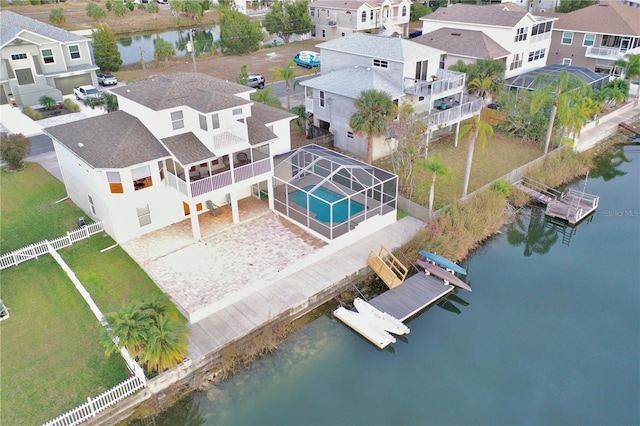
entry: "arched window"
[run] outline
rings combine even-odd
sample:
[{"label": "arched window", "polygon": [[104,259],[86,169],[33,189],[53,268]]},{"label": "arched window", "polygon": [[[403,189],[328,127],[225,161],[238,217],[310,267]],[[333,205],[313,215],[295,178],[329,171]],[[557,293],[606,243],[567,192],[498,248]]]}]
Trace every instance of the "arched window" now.
[{"label": "arched window", "polygon": [[403,6],[402,11],[402,16],[405,17],[406,15],[406,6]]},{"label": "arched window", "polygon": [[366,19],[367,15],[366,11],[363,11],[361,17],[362,22],[366,22]]}]

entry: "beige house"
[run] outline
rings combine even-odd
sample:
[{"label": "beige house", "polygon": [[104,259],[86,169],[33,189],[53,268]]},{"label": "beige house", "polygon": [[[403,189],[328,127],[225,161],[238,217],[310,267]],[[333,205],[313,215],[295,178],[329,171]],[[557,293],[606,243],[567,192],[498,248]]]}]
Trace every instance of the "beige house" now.
[{"label": "beige house", "polygon": [[73,94],[73,87],[84,85],[95,85],[97,81],[95,72],[98,68],[94,64],[88,39],[13,12],[4,10],[0,12],[0,105],[9,103],[21,106],[34,106],[39,104],[38,99],[42,96],[48,96],[58,101],[62,101],[62,95]]},{"label": "beige house", "polygon": [[386,35],[393,35],[408,36],[411,2],[407,0],[349,0],[345,1],[327,0],[317,0],[309,3],[309,14],[314,26],[311,37],[323,40],[329,40],[350,35],[356,32],[371,32]]},{"label": "beige house", "polygon": [[553,29],[549,55],[547,59],[547,64],[560,63],[568,65],[585,67],[597,72],[609,74],[616,72],[612,68],[612,63],[629,53],[640,54],[640,4],[634,3],[611,1],[598,4],[566,14],[554,14],[549,16],[558,17]]}]

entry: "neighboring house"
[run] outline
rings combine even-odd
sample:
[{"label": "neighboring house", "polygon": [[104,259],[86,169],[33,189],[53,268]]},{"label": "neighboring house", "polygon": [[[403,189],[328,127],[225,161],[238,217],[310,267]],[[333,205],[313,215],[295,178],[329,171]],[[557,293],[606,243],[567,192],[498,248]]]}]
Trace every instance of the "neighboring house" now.
[{"label": "neighboring house", "polygon": [[325,40],[329,40],[350,35],[357,32],[371,32],[392,35],[408,36],[409,28],[411,1],[407,0],[348,0],[344,1],[328,0],[317,0],[309,3],[309,14],[314,26],[312,37]]},{"label": "neighboring house", "polygon": [[[443,69],[445,52],[400,38],[357,34],[319,44],[322,57],[322,76],[301,82],[305,88],[305,109],[312,118],[314,125],[333,133],[335,147],[361,157],[367,157],[367,135],[356,135],[349,125],[350,117],[357,111],[354,102],[363,91],[375,90],[387,92],[396,104],[411,103],[416,113],[423,116],[429,127],[426,141],[427,145],[432,132],[454,125],[459,125],[460,121],[479,113],[482,103],[480,98],[463,94],[465,83],[465,74]],[[373,159],[379,158],[387,154],[392,147],[385,142],[385,136],[374,138]]]},{"label": "neighboring house", "polygon": [[588,68],[596,72],[608,74],[616,72],[612,68],[612,63],[629,53],[640,54],[640,4],[634,3],[625,3],[616,1],[598,4],[581,9],[565,14],[552,14],[558,19],[554,26],[549,56],[547,60],[547,64],[560,63]]},{"label": "neighboring house", "polygon": [[[262,197],[273,192],[273,156],[290,151],[290,121],[296,116],[250,100],[250,95],[255,89],[202,74],[176,73],[150,79],[111,90],[118,98],[119,111],[45,129],[52,138],[68,196],[93,219],[102,221],[107,232],[119,243],[189,218],[195,240],[201,238],[199,215],[222,206],[230,206],[234,222],[239,222],[242,214],[237,201],[250,196]],[[269,205],[273,210],[273,200],[269,196]]]},{"label": "neighboring house", "polygon": [[460,60],[467,64],[474,64],[477,60],[482,59],[490,58],[507,62],[510,52],[481,31],[473,30],[466,30],[444,27],[412,39],[412,41],[447,52],[444,63],[444,68],[447,69]]},{"label": "neighboring house", "polygon": [[[554,12],[556,7],[560,6],[561,0],[501,0],[502,3],[513,3],[533,13],[546,12]],[[565,1],[572,1],[570,0],[562,0]]]},{"label": "neighboring house", "polygon": [[[498,56],[490,59],[501,59],[505,61],[506,69],[505,78],[509,78],[528,71],[544,66],[549,52],[553,22],[556,18],[535,16],[524,9],[509,3],[500,4],[484,5],[457,4],[444,8],[439,8],[434,13],[422,17],[423,25],[423,38],[432,32],[446,28],[446,31],[457,30],[479,31],[485,35],[485,46],[491,40],[509,53],[505,57],[503,51],[499,51]],[[442,44],[442,34],[438,42]],[[462,49],[459,53],[462,58]],[[456,56],[455,51],[450,52]]]},{"label": "neighboring house", "polygon": [[73,94],[73,87],[84,85],[95,85],[97,81],[95,72],[98,68],[94,64],[88,39],[13,12],[4,10],[0,12],[0,104],[12,104],[22,106],[32,106],[39,105],[38,99],[42,96],[49,96],[58,101],[62,101],[62,95]]}]

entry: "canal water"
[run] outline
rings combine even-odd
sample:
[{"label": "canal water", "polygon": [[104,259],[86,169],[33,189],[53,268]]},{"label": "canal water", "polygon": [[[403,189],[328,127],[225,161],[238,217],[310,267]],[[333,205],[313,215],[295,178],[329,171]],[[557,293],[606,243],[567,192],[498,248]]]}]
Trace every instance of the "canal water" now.
[{"label": "canal water", "polygon": [[[380,351],[339,322],[325,315],[289,338],[278,351],[207,391],[194,393],[155,419],[157,425],[389,425],[590,424],[625,425],[638,424],[640,417],[640,145],[614,149],[591,172],[585,189],[600,196],[600,205],[594,216],[574,229],[556,230],[539,212],[531,211],[488,242],[465,263],[473,293],[460,291],[442,307],[437,305],[408,322],[412,332],[388,350]],[[570,185],[583,190],[585,180]]]}]

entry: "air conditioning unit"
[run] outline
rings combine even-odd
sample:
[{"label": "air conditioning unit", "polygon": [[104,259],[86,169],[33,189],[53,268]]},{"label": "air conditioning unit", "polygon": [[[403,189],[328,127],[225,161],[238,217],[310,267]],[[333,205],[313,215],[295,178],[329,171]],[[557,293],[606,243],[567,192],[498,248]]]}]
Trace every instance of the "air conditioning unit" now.
[{"label": "air conditioning unit", "polygon": [[329,26],[336,26],[337,24],[338,23],[334,20],[329,20],[328,23]]}]

